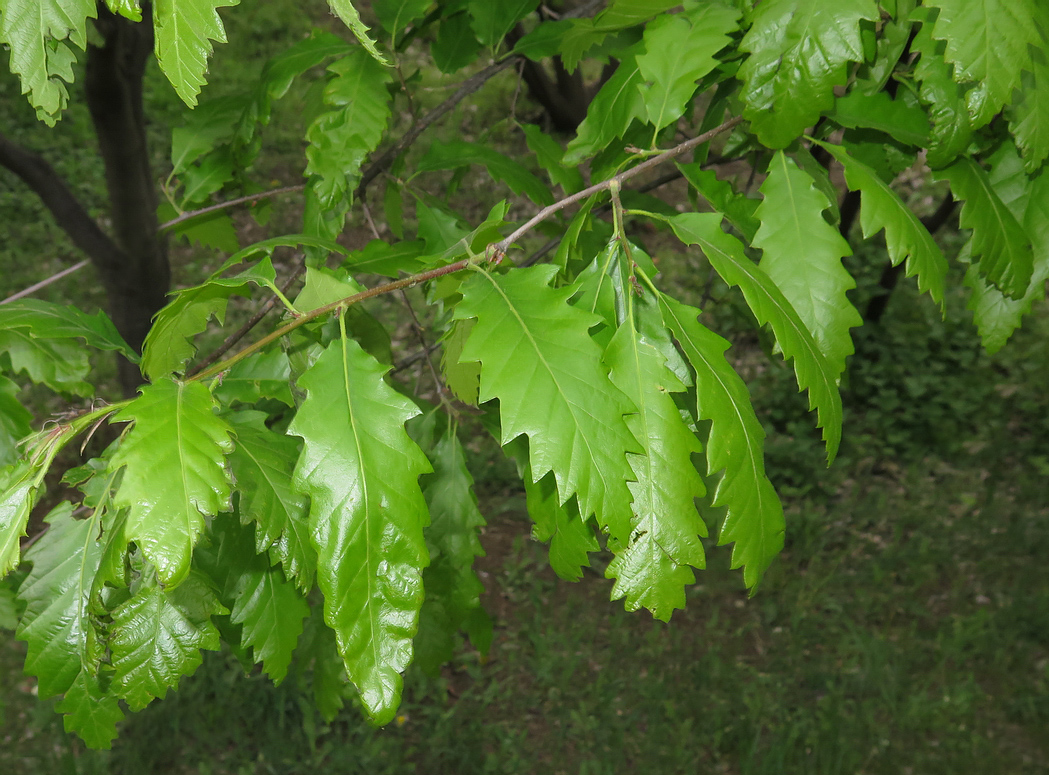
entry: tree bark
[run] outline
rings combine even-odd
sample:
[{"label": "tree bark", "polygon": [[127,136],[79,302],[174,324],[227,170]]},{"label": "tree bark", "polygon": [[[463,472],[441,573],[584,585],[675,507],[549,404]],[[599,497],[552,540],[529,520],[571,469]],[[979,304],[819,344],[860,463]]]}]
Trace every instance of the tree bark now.
[{"label": "tree bark", "polygon": [[[86,98],[104,162],[115,239],[123,254],[123,264],[117,273],[103,273],[111,314],[118,329],[131,346],[140,351],[154,314],[165,304],[170,282],[170,272],[165,241],[158,231],[156,182],[151,172],[143,100],[143,78],[154,44],[151,3],[143,2],[143,22],[135,23],[111,12],[100,2],[96,24],[103,42],[100,46],[88,46],[85,82]],[[120,380],[125,393],[133,393],[142,380],[135,365],[123,361],[120,365]]]}]

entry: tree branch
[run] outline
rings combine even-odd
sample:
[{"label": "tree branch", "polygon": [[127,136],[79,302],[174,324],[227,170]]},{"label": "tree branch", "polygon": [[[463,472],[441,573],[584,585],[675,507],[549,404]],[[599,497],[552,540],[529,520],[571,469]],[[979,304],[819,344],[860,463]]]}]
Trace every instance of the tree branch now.
[{"label": "tree branch", "polygon": [[0,164],[18,176],[40,199],[77,248],[84,252],[102,273],[117,273],[126,262],[123,252],[90,215],[57,172],[42,156],[15,143],[0,133]]},{"label": "tree branch", "polygon": [[301,191],[305,188],[305,184],[299,184],[279,188],[240,197],[212,205],[196,210],[183,213],[177,217],[160,225],[157,230],[162,233],[175,227],[184,222],[203,215],[237,206],[243,204],[275,196],[280,194]]},{"label": "tree branch", "polygon": [[0,305],[6,304],[31,295],[37,291],[89,265],[90,261],[84,260],[28,287],[5,298],[0,301]]}]

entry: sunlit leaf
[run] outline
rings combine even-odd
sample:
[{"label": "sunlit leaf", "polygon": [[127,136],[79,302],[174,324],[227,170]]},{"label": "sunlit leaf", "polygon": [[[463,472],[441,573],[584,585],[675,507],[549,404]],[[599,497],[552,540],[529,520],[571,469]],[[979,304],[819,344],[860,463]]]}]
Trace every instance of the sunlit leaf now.
[{"label": "sunlit leaf", "polygon": [[185,103],[191,107],[195,106],[200,89],[206,82],[207,61],[213,50],[212,41],[226,43],[225,31],[217,9],[237,5],[240,0],[156,0],[153,9],[154,24],[156,29],[156,53],[161,69]]}]

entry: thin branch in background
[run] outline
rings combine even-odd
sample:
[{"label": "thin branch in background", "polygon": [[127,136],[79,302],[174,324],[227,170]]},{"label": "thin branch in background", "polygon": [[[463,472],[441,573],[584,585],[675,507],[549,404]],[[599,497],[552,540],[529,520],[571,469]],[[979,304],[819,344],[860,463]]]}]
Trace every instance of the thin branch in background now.
[{"label": "thin branch in background", "polygon": [[[251,318],[236,331],[228,336],[224,342],[195,366],[188,376],[194,376],[216,362],[255,327],[279,303],[279,297],[273,294]],[[305,270],[305,263],[303,258],[290,277],[281,288],[281,293],[286,295],[292,286],[299,278]]]},{"label": "thin branch in background", "polygon": [[29,296],[63,278],[82,269],[90,264],[90,260],[82,260],[76,264],[63,270],[8,297],[0,301],[1,305]]},{"label": "thin branch in background", "polygon": [[162,224],[157,228],[161,232],[167,231],[184,222],[206,214],[231,208],[241,204],[249,203],[281,194],[302,191],[305,187],[305,183],[296,185],[287,186],[240,197],[215,204],[197,210],[186,212],[173,219]]}]

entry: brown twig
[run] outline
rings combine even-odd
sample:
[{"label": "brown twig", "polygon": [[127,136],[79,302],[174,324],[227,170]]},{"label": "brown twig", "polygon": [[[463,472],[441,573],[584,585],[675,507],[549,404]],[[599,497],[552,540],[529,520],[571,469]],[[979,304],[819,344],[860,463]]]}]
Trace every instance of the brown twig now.
[{"label": "brown twig", "polygon": [[12,295],[0,301],[1,305],[26,297],[71,274],[76,272],[90,264],[90,260],[83,260],[76,264],[63,270]]},{"label": "brown twig", "polygon": [[186,212],[173,219],[162,224],[157,228],[161,232],[167,231],[184,222],[206,214],[234,207],[238,205],[256,201],[281,194],[302,191],[305,187],[305,183],[296,185],[287,186],[240,197],[205,207],[197,210]]}]

